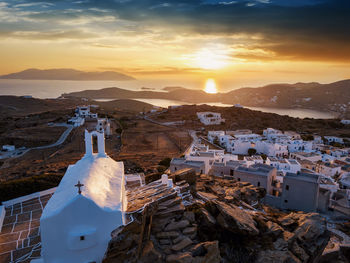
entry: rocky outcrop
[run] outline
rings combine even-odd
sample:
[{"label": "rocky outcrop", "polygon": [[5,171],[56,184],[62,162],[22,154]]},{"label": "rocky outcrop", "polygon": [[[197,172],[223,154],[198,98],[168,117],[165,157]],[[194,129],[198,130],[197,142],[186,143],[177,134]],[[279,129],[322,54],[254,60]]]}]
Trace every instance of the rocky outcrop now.
[{"label": "rocky outcrop", "polygon": [[340,244],[339,246],[334,249],[328,251],[322,255],[319,262],[322,263],[334,262],[341,263],[349,263],[350,261],[350,245]]},{"label": "rocky outcrop", "polygon": [[197,223],[194,212],[188,210],[184,204],[188,204],[192,197],[188,199],[189,191],[189,186],[187,182],[182,180],[173,188],[154,182],[149,185],[132,190],[127,193],[128,201],[128,218],[130,218],[130,223],[117,229],[113,233],[103,263],[122,262],[191,262],[195,263],[208,262],[220,262],[221,260],[218,241],[202,242],[198,239],[198,232]]},{"label": "rocky outcrop", "polygon": [[[162,185],[149,185],[128,193],[129,200],[133,200],[133,204],[128,204],[131,222],[115,230],[112,234],[112,238],[105,256],[104,263],[121,262],[167,262],[171,263],[186,262],[308,262],[318,262],[330,237],[325,220],[315,213],[286,213],[263,206],[260,201],[265,195],[264,191],[248,184],[229,179],[212,178],[202,175],[196,179],[192,192],[195,198],[183,199],[182,193],[189,194],[187,179],[178,182],[173,191]],[[142,209],[139,208],[142,203]]]}]

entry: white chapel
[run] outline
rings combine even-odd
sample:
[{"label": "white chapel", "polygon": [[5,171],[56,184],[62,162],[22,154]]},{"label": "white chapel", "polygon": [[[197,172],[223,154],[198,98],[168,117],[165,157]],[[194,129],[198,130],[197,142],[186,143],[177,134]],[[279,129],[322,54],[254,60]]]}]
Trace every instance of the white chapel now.
[{"label": "white chapel", "polygon": [[[73,165],[69,166],[57,189],[46,206],[40,219],[42,247],[41,259],[31,262],[42,263],[85,263],[102,262],[103,257],[111,237],[111,232],[119,226],[123,224],[124,214],[124,208],[126,207],[125,186],[124,181],[125,179],[123,162],[117,162],[106,155],[105,150],[104,134],[96,131],[92,132],[85,131],[85,137],[86,153],[83,158]],[[97,136],[97,145],[98,151],[94,153],[92,136]]]}]

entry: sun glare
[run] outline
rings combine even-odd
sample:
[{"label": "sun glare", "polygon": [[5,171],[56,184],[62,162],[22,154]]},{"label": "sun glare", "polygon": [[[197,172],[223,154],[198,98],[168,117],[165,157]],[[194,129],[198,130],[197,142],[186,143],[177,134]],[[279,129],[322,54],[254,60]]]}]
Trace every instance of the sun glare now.
[{"label": "sun glare", "polygon": [[212,94],[216,94],[218,92],[216,87],[216,83],[214,79],[207,79],[205,86],[204,92],[205,91],[207,93]]},{"label": "sun glare", "polygon": [[201,69],[215,70],[223,68],[228,65],[227,64],[227,58],[225,54],[208,49],[202,49],[196,53],[194,57],[195,65],[198,67],[203,68]]}]

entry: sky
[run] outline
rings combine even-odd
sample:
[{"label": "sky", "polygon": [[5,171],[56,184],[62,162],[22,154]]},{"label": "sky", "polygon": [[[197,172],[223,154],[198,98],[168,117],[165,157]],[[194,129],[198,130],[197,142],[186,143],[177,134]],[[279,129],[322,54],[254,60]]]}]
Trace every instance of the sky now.
[{"label": "sky", "polygon": [[99,71],[112,70],[128,74],[136,78],[172,82],[181,79],[192,88],[197,88],[208,78],[214,78],[221,90],[245,86],[256,86],[270,83],[283,82],[293,83],[314,81],[325,83],[350,78],[350,0],[167,0],[163,1],[141,0],[59,0],[43,1],[21,0],[0,0],[0,74],[6,74],[30,68],[48,69],[55,68],[72,68],[89,71]]}]

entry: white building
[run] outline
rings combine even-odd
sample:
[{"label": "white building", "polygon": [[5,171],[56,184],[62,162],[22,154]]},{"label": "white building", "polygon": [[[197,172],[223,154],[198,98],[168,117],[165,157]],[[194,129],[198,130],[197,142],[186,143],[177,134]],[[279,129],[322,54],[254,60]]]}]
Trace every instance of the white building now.
[{"label": "white building", "polygon": [[[54,194],[49,201],[44,210],[40,220],[42,248],[42,259],[33,261],[46,263],[61,262],[102,262],[103,257],[110,239],[111,232],[118,227],[123,224],[124,211],[126,202],[124,176],[124,167],[122,162],[116,162],[105,154],[104,133],[94,132],[90,133],[85,130],[85,137],[86,153],[84,157],[75,164],[69,166],[63,178]],[[98,153],[93,152],[92,136],[97,136],[98,146]]]},{"label": "white building", "polygon": [[249,141],[254,142],[258,141],[262,139],[261,135],[250,133],[252,134],[246,133],[248,134],[237,134],[233,137],[235,137],[235,139],[242,141]]},{"label": "white building", "polygon": [[208,125],[218,125],[225,121],[225,119],[222,119],[220,113],[210,112],[198,112],[197,115],[199,119],[203,124]]},{"label": "white building", "polygon": [[313,149],[313,143],[310,141],[304,141],[300,139],[298,140],[290,140],[288,143],[288,151],[291,152],[301,152],[299,151],[307,152],[311,152]]},{"label": "white building", "polygon": [[325,153],[320,155],[322,155],[322,161],[325,162],[332,162],[336,160],[336,157],[333,156]]},{"label": "white building", "polygon": [[90,106],[78,106],[75,112],[75,116],[83,118],[91,118],[96,119],[98,117],[97,113],[92,113],[90,110]]},{"label": "white building", "polygon": [[13,145],[3,145],[2,148],[3,151],[9,151],[7,152],[15,151],[15,146]]},{"label": "white building", "polygon": [[208,131],[208,136],[207,134],[208,139],[211,143],[215,143],[214,142],[217,138],[218,140],[220,136],[224,136],[225,134],[225,132],[223,131]]},{"label": "white building", "polygon": [[345,173],[340,177],[339,184],[342,189],[350,189],[350,173]]},{"label": "white building", "polygon": [[266,164],[276,168],[279,171],[283,172],[283,174],[284,174],[288,173],[286,172],[297,173],[301,171],[301,164],[297,161],[293,159],[279,159],[272,157],[268,157],[266,160]]},{"label": "white building", "polygon": [[268,129],[263,130],[263,135],[267,138],[276,136],[277,134],[281,134],[279,135],[283,134],[282,131],[276,129],[270,128],[266,128]]},{"label": "white building", "polygon": [[263,138],[259,135],[255,134],[240,134],[235,136],[227,135],[220,135],[219,138],[219,142],[221,146],[225,147],[227,151],[233,154],[240,154],[244,155],[248,154],[248,150],[251,148],[255,148],[255,143]]},{"label": "white building", "polygon": [[251,148],[255,149],[255,143],[248,141],[243,141],[237,140],[231,139],[233,140],[229,140],[229,141],[225,146],[227,151],[233,154],[247,155],[248,154],[248,150]]},{"label": "white building", "polygon": [[278,170],[280,163],[278,158],[272,157],[267,157],[265,164],[266,162],[266,164],[271,166],[277,169]]},{"label": "white building", "polygon": [[313,162],[321,161],[322,159],[322,155],[312,152],[307,153],[305,152],[294,152],[296,153],[291,153],[290,156],[291,159],[295,159],[299,161],[302,160],[307,160]]},{"label": "white building", "polygon": [[245,162],[248,167],[249,167],[255,164],[263,164],[264,162],[264,161],[261,156],[256,155],[254,156],[245,156],[244,159]]},{"label": "white building", "polygon": [[350,154],[349,153],[348,150],[336,148],[337,149],[334,149],[330,150],[330,155],[337,158],[346,157]]},{"label": "white building", "polygon": [[301,135],[298,133],[294,131],[285,131],[284,134],[288,136],[292,139],[295,140],[299,140],[301,139]]},{"label": "white building", "polygon": [[349,125],[350,124],[350,120],[346,120],[345,119],[341,120],[341,123],[345,125]]},{"label": "white building", "polygon": [[257,141],[256,143],[256,147],[257,153],[262,154],[266,154],[264,155],[282,158],[283,157],[288,156],[288,151],[287,146],[279,143],[273,143],[266,141]]},{"label": "white building", "polygon": [[286,159],[286,161],[287,161],[289,165],[289,169],[287,170],[286,171],[286,172],[297,173],[301,171],[301,165],[297,160],[291,159]]},{"label": "white building", "polygon": [[75,116],[71,118],[68,121],[68,123],[73,125],[74,127],[78,127],[84,125],[85,121],[85,118],[79,117],[80,116]]},{"label": "white building", "polygon": [[333,163],[327,162],[318,162],[316,165],[315,170],[317,173],[322,174],[327,176],[332,177],[337,174],[339,174],[340,175],[342,171],[341,170],[341,166],[337,165]]},{"label": "white building", "polygon": [[334,136],[324,136],[325,139],[328,144],[333,143],[337,143],[342,144],[344,143],[342,138]]},{"label": "white building", "polygon": [[203,173],[208,174],[214,162],[221,163],[225,163],[230,161],[234,161],[238,160],[238,156],[237,155],[227,154],[224,153],[224,150],[212,150],[207,148],[209,147],[205,147],[202,145],[193,145],[189,152],[185,156],[185,160],[188,161],[192,161],[203,162],[204,166]]},{"label": "white building", "polygon": [[240,129],[242,130],[226,131],[226,134],[233,136],[237,135],[241,135],[252,134],[252,130],[246,129]]},{"label": "white building", "polygon": [[323,140],[321,136],[317,135],[313,135],[314,138],[313,143],[316,144],[323,144]]}]

